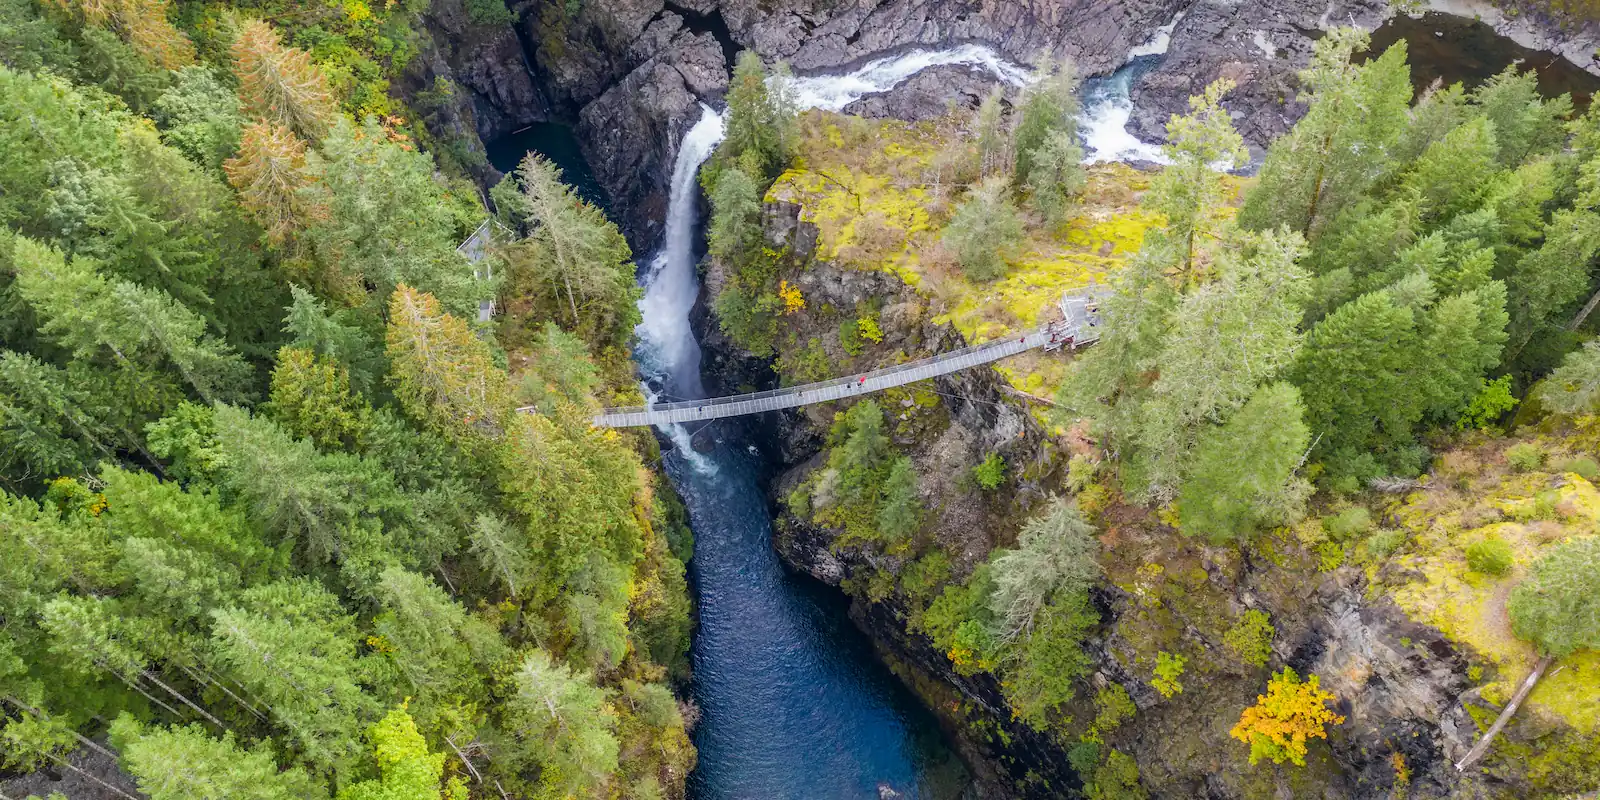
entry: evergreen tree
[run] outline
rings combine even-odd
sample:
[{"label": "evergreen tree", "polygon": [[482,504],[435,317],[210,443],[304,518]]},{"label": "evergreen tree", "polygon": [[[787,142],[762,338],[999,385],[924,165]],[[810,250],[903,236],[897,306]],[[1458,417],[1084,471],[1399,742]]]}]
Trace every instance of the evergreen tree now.
[{"label": "evergreen tree", "polygon": [[578,198],[570,187],[560,181],[560,171],[549,161],[530,153],[516,171],[522,190],[514,208],[515,215],[530,228],[528,237],[514,246],[508,254],[516,280],[528,280],[533,290],[546,299],[547,316],[563,323],[566,328],[596,347],[622,344],[638,321],[632,252],[620,232],[599,209]]},{"label": "evergreen tree", "polygon": [[216,739],[198,725],[167,728],[143,725],[126,713],[111,723],[111,742],[121,753],[120,765],[136,779],[139,790],[151,800],[299,800],[326,795],[299,766],[280,771],[268,747],[240,747],[231,731]]},{"label": "evergreen tree", "polygon": [[1193,281],[1193,265],[1203,237],[1215,235],[1217,213],[1226,200],[1226,187],[1217,169],[1231,170],[1245,161],[1248,155],[1241,136],[1234,130],[1229,113],[1221,107],[1222,97],[1235,86],[1230,80],[1222,79],[1210,84],[1201,95],[1190,98],[1190,115],[1172,117],[1167,126],[1167,142],[1162,151],[1173,162],[1153,180],[1150,197],[1152,207],[1167,217],[1166,233],[1181,253],[1179,268],[1187,281]]},{"label": "evergreen tree", "polygon": [[1052,720],[1052,716],[1075,697],[1075,682],[1091,669],[1092,663],[1084,643],[1099,620],[1099,615],[1090,604],[1086,591],[1059,592],[1039,611],[1033,632],[1018,643],[1015,663],[1007,669],[1004,687],[1007,699],[1016,715],[1036,730],[1047,730]]},{"label": "evergreen tree", "polygon": [[379,386],[380,380],[387,371],[381,349],[373,336],[369,336],[345,308],[329,313],[322,301],[301,287],[291,287],[292,302],[284,319],[284,331],[292,337],[289,347],[306,349],[337,362],[348,371],[352,389],[371,396]]},{"label": "evergreen tree", "polygon": [[[308,157],[307,166],[319,207],[327,209],[310,224],[306,239],[313,243],[329,275],[328,285],[344,288],[350,298],[370,299],[375,305],[385,302],[400,283],[432,293],[447,310],[460,315],[475,314],[480,300],[496,296],[492,282],[475,279],[472,266],[455,248],[458,239],[456,209],[429,156],[394,138],[370,116],[359,127],[341,119],[330,126],[317,152]],[[482,212],[474,205],[473,216]]]},{"label": "evergreen tree", "polygon": [[720,172],[711,194],[712,214],[707,233],[710,251],[714,257],[736,267],[746,264],[758,255],[762,243],[761,216],[761,192],[755,180],[743,170],[735,166]]},{"label": "evergreen tree", "polygon": [[1367,47],[1371,37],[1357,28],[1338,28],[1317,41],[1310,65],[1299,75],[1309,103],[1307,114],[1290,133],[1271,143],[1256,189],[1251,192],[1239,214],[1240,225],[1260,231],[1284,225],[1315,241],[1329,222],[1362,196],[1383,173],[1390,152],[1405,128],[1412,91],[1404,41],[1395,45],[1378,58],[1361,65],[1353,63],[1353,55]]},{"label": "evergreen tree", "polygon": [[484,570],[492,574],[512,598],[519,597],[520,587],[526,587],[532,576],[534,568],[531,562],[529,545],[524,534],[499,517],[488,514],[479,514],[469,534],[470,548]]},{"label": "evergreen tree", "polygon": [[285,127],[264,122],[247,124],[242,130],[237,155],[222,163],[223,168],[231,185],[238,190],[241,204],[256,218],[272,241],[282,243],[326,214],[326,208],[310,198],[309,188],[314,178],[307,168],[307,148],[305,142]]},{"label": "evergreen tree", "polygon": [[1093,528],[1072,504],[1058,498],[1040,515],[1030,519],[1019,534],[1016,548],[991,555],[994,586],[989,601],[1005,640],[1027,635],[1032,630],[1039,615],[1054,599],[1084,594],[1101,573],[1097,558],[1100,546]]},{"label": "evergreen tree", "polygon": [[1545,229],[1543,243],[1517,260],[1506,279],[1512,335],[1509,353],[1513,357],[1542,329],[1561,322],[1560,316],[1581,298],[1587,286],[1593,260],[1600,251],[1600,214],[1579,210],[1561,210],[1552,215]]},{"label": "evergreen tree", "polygon": [[921,506],[918,494],[917,477],[910,457],[900,456],[892,462],[883,486],[883,500],[877,516],[878,531],[889,542],[904,542],[918,528]]},{"label": "evergreen tree", "polygon": [[1211,427],[1201,434],[1178,500],[1179,519],[1185,534],[1203,535],[1215,542],[1245,540],[1258,528],[1292,521],[1300,514],[1310,486],[1294,477],[1310,442],[1310,431],[1302,419],[1304,413],[1299,390],[1289,384],[1281,382],[1261,385],[1244,406],[1221,426]]},{"label": "evergreen tree", "polygon": [[1043,216],[1048,225],[1056,226],[1065,223],[1072,201],[1083,192],[1087,184],[1087,176],[1082,164],[1084,156],[1075,133],[1060,130],[1051,132],[1033,154],[1027,183],[1028,199],[1032,208]]},{"label": "evergreen tree", "polygon": [[1424,221],[1438,222],[1475,209],[1484,201],[1486,190],[1493,186],[1498,167],[1495,160],[1498,145],[1493,123],[1483,117],[1462,125],[1428,148],[1406,176],[1404,186],[1420,200],[1420,215]]},{"label": "evergreen tree", "polygon": [[540,766],[540,784],[555,796],[594,797],[618,766],[619,744],[613,731],[616,715],[608,705],[605,691],[595,686],[587,674],[575,674],[564,665],[553,663],[548,654],[537,649],[529,654],[511,680],[514,694],[507,699],[507,710],[520,756]]},{"label": "evergreen tree", "polygon": [[1564,140],[1563,124],[1574,108],[1567,93],[1547,100],[1541,99],[1537,84],[1538,76],[1533,70],[1521,71],[1513,64],[1475,89],[1472,94],[1473,103],[1492,125],[1496,135],[1497,159],[1503,167],[1513,168],[1536,155],[1549,152],[1561,146]]},{"label": "evergreen tree", "polygon": [[839,489],[837,501],[846,504],[858,504],[875,502],[884,476],[883,470],[891,454],[891,445],[884,431],[884,417],[880,405],[868,398],[852,406],[844,415],[833,436],[838,443],[829,450],[828,466]]},{"label": "evergreen tree", "polygon": [[182,153],[194,163],[214,174],[220,174],[224,161],[233,156],[238,147],[244,123],[240,102],[235,92],[210,69],[202,66],[189,66],[176,71],[173,85],[154,102],[151,111],[153,120],[161,131],[162,140]]},{"label": "evergreen tree", "polygon": [[1076,96],[1078,82],[1074,66],[1069,62],[1057,63],[1047,60],[1036,68],[1033,81],[1023,92],[1017,110],[1018,120],[1013,134],[1015,166],[1014,175],[1020,184],[1034,185],[1043,176],[1036,174],[1041,149],[1058,134],[1066,134],[1069,142],[1076,142],[1080,107]]},{"label": "evergreen tree", "polygon": [[1483,389],[1485,373],[1499,363],[1503,347],[1507,339],[1507,321],[1505,291],[1503,283],[1495,281],[1481,287],[1444,298],[1430,309],[1417,356],[1422,371],[1413,389],[1420,393],[1425,410],[1439,419],[1454,421]]},{"label": "evergreen tree", "polygon": [[573,409],[591,412],[599,410],[595,394],[601,387],[601,377],[582,340],[562,330],[553,323],[546,322],[541,335],[536,338],[522,377],[519,393],[521,401],[538,409],[540,413],[568,413]]},{"label": "evergreen tree", "polygon": [[1427,90],[1411,110],[1411,119],[1392,151],[1393,157],[1390,171],[1403,169],[1420,156],[1432,145],[1466,121],[1471,111],[1466,93],[1460,83],[1447,86],[1436,85]]},{"label": "evergreen tree", "polygon": [[391,363],[391,381],[401,406],[413,418],[451,436],[474,431],[496,437],[507,427],[507,417],[513,412],[507,377],[494,363],[488,346],[474,335],[463,321],[440,311],[438,302],[431,296],[401,284],[390,299],[387,355]]},{"label": "evergreen tree", "polygon": [[1310,332],[1296,368],[1296,383],[1301,389],[1306,407],[1306,422],[1320,437],[1316,450],[1334,476],[1361,479],[1376,476],[1383,468],[1414,469],[1420,465],[1412,448],[1411,429],[1421,415],[1421,397],[1410,384],[1418,340],[1415,317],[1410,309],[1397,304],[1387,290],[1366,294],[1342,306],[1320,322]]},{"label": "evergreen tree", "polygon": [[300,546],[311,564],[333,560],[372,578],[395,558],[394,545],[383,532],[384,517],[392,519],[405,512],[391,476],[361,458],[345,454],[319,454],[308,440],[294,440],[270,421],[230,406],[220,405],[216,408],[215,446],[224,477],[224,485],[248,503],[253,517],[277,536]]},{"label": "evergreen tree", "polygon": [[382,639],[384,653],[404,677],[419,717],[427,727],[447,729],[470,725],[467,714],[454,706],[475,707],[488,692],[476,664],[491,667],[506,654],[496,631],[469,615],[458,603],[427,578],[396,566],[382,572],[375,590],[384,611],[375,619],[373,629]]},{"label": "evergreen tree", "polygon": [[0,468],[7,477],[31,474],[43,477],[74,474],[82,471],[96,459],[114,460],[115,435],[100,422],[99,400],[73,383],[66,372],[26,354],[5,351],[0,353],[0,443]]},{"label": "evergreen tree", "polygon": [[279,351],[277,365],[272,374],[270,395],[267,410],[269,415],[296,438],[308,438],[321,449],[355,449],[361,445],[371,422],[372,409],[361,396],[352,392],[349,373],[343,366],[305,349],[286,347]]},{"label": "evergreen tree", "polygon": [[967,196],[957,207],[943,235],[944,246],[953,251],[968,277],[975,281],[990,281],[1004,276],[1009,269],[1009,259],[1024,236],[1023,224],[1009,195],[1009,183],[1001,177],[990,177],[969,191]]},{"label": "evergreen tree", "polygon": [[978,162],[977,173],[981,176],[988,176],[996,172],[1003,172],[1009,165],[1007,154],[1010,143],[1008,132],[1003,125],[1004,107],[1004,93],[1001,87],[995,86],[980,104],[975,113],[973,122]]},{"label": "evergreen tree", "polygon": [[138,371],[165,364],[177,371],[202,399],[227,401],[249,395],[249,368],[228,346],[205,333],[205,322],[163,293],[99,275],[92,265],[80,259],[65,260],[59,251],[19,238],[16,243],[16,289],[41,319],[40,329],[80,359],[107,358],[122,368]]},{"label": "evergreen tree", "polygon": [[347,774],[361,756],[361,733],[377,716],[378,704],[361,686],[368,669],[358,654],[358,632],[354,620],[342,611],[338,598],[308,579],[291,579],[253,588],[241,594],[238,604],[213,611],[213,658],[224,673],[265,704],[274,723],[289,735],[306,763],[316,770]]},{"label": "evergreen tree", "polygon": [[760,57],[753,50],[742,50],[737,57],[726,98],[728,109],[724,142],[719,146],[712,180],[719,180],[722,167],[748,163],[754,167],[753,174],[765,183],[776,177],[790,162],[796,138],[795,125],[796,108],[788,92],[786,71],[780,66],[773,81]]},{"label": "evergreen tree", "polygon": [[1218,279],[1191,291],[1174,311],[1154,364],[1160,371],[1138,416],[1134,440],[1138,448],[1126,455],[1125,485],[1132,491],[1167,500],[1176,494],[1186,458],[1202,425],[1223,420],[1246,401],[1260,384],[1272,380],[1291,364],[1302,340],[1297,330],[1306,291],[1305,273],[1296,265],[1304,249],[1298,234],[1281,231],[1267,234],[1231,233],[1235,248],[1218,252]]}]

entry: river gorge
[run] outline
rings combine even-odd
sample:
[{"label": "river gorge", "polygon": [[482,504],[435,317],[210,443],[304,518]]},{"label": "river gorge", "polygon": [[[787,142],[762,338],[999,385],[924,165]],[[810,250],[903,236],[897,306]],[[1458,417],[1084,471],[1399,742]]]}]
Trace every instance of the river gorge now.
[{"label": "river gorge", "polygon": [[[816,433],[796,433],[806,422],[764,421],[664,428],[665,467],[688,508],[696,545],[690,573],[699,613],[693,648],[692,697],[702,715],[693,733],[700,761],[689,782],[690,796],[710,800],[754,797],[801,798],[1006,796],[1008,780],[1042,771],[1065,754],[1034,741],[1014,721],[1006,744],[975,745],[966,730],[926,707],[937,698],[991,702],[999,690],[917,662],[928,655],[909,632],[885,638],[884,631],[903,627],[893,611],[851,600],[813,576],[836,569],[822,544],[774,543],[774,497],[783,472],[815,448]],[[650,398],[684,401],[771,379],[713,335],[717,352],[701,353],[708,330],[698,268],[705,247],[697,169],[721,139],[723,121],[717,106],[728,26],[709,26],[704,15],[669,6],[648,24],[676,14],[687,21],[677,35],[688,51],[716,56],[676,62],[666,79],[650,70],[686,51],[659,50],[571,118],[555,110],[581,80],[543,64],[530,71],[548,117],[489,142],[493,166],[507,172],[526,149],[556,160],[586,197],[608,202],[640,252],[641,315],[635,354]],[[1259,162],[1260,145],[1292,124],[1296,112],[1284,94],[1284,77],[1308,51],[1310,38],[1299,27],[1292,43],[1270,32],[1287,17],[1258,13],[1241,45],[1238,17],[1217,22],[1218,5],[1191,8],[1141,7],[1107,44],[1077,47],[1091,77],[1083,86],[1082,134],[1087,162],[1131,162],[1149,167],[1162,162],[1159,121],[1201,85],[1178,70],[1240,74],[1245,83],[1235,115]],[[952,27],[945,48],[914,37],[883,39],[881,54],[854,38],[843,50],[826,50],[817,37],[786,53],[802,70],[790,87],[801,107],[885,116],[933,114],[975,99],[991,85],[1022,86],[1029,71],[1011,58],[1040,42],[1027,20],[1012,20],[1017,38],[999,50],[963,39],[984,39],[980,31]],[[1552,55],[1527,50],[1478,23],[1438,14],[1385,21],[1379,10],[1359,4],[1345,14],[1378,27],[1378,41],[1412,40],[1419,89],[1435,78],[1481,80],[1512,62],[1534,56],[1547,92],[1570,91],[1584,104],[1600,79]],[[1333,587],[1311,602],[1328,616],[1310,617],[1289,658],[1305,665],[1338,658],[1340,647],[1366,648],[1393,628],[1448,655],[1451,647],[1433,633],[1363,606],[1348,585]],[[741,8],[743,41],[774,49],[772,29]],[[608,97],[620,90],[629,104],[646,97],[671,100],[623,112]],[[1458,691],[1429,685],[1426,674],[1396,663],[1395,674],[1412,672],[1420,693]],[[1419,769],[1438,770],[1439,753],[1424,746],[1414,756]],[[980,385],[963,391],[999,401],[994,388]],[[494,106],[494,113],[515,120],[519,109]],[[1211,797],[1236,796],[1219,784]]]}]

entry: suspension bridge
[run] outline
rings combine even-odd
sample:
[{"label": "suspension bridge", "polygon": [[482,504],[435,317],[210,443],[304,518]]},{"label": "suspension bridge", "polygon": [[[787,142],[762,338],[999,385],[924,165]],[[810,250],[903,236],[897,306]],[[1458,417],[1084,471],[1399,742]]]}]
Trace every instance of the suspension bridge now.
[{"label": "suspension bridge", "polygon": [[1060,303],[1064,318],[1028,332],[865,373],[767,391],[699,400],[603,409],[592,422],[597,427],[635,427],[710,420],[765,412],[855,397],[972,368],[1034,349],[1075,349],[1099,340],[1098,292],[1065,295]]},{"label": "suspension bridge", "polygon": [[[855,397],[980,366],[1035,349],[1077,349],[1100,339],[1099,307],[1108,290],[1093,285],[1081,291],[1064,294],[1058,303],[1062,318],[1031,331],[873,371],[779,389],[714,398],[602,409],[593,419],[594,426],[611,428],[649,426],[701,421],[754,414]],[[503,226],[486,219],[457,250],[474,265],[475,277],[481,280],[490,278],[488,263],[483,258],[498,236],[511,234]],[[480,301],[479,322],[487,322],[495,311],[492,299]],[[528,412],[534,410],[528,406],[517,411]]]}]

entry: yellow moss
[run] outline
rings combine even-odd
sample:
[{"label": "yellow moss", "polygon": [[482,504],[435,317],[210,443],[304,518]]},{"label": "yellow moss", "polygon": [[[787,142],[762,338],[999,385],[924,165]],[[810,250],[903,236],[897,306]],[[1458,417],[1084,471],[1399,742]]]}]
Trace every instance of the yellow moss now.
[{"label": "yellow moss", "polygon": [[[1162,223],[1160,216],[1138,206],[1151,176],[1121,164],[1090,166],[1086,196],[1075,217],[1057,230],[1045,230],[1039,219],[1031,219],[1008,276],[989,284],[974,284],[949,267],[949,257],[937,258],[939,235],[956,201],[946,166],[940,167],[938,154],[964,134],[958,119],[912,124],[891,120],[860,120],[817,110],[803,115],[800,160],[805,166],[789,170],[770,188],[768,200],[800,204],[803,219],[818,227],[817,257],[840,265],[888,272],[937,301],[940,310],[933,322],[953,325],[971,343],[985,342],[1042,324],[1063,292],[1109,281],[1141,244],[1146,230]],[[1020,389],[1045,397],[1052,396],[1064,373],[1063,357],[1052,354],[1048,359],[1009,371],[1008,379]]]},{"label": "yellow moss", "polygon": [[[1505,607],[1511,589],[1525,577],[1527,568],[1545,548],[1570,535],[1591,532],[1600,518],[1600,491],[1576,473],[1554,476],[1561,484],[1549,490],[1552,475],[1506,475],[1486,497],[1473,492],[1443,507],[1427,492],[1413,493],[1393,515],[1410,533],[1410,552],[1397,558],[1402,569],[1391,572],[1411,577],[1389,591],[1395,602],[1414,619],[1436,627],[1454,641],[1464,644],[1498,667],[1495,681],[1484,687],[1485,698],[1508,697],[1539,657],[1534,647],[1514,634]],[[1600,731],[1600,654],[1586,651],[1567,657],[1541,683],[1527,701],[1559,716],[1580,730]],[[1543,495],[1555,498],[1556,518],[1532,522],[1497,522],[1464,529],[1461,516],[1478,499],[1517,518]],[[1479,574],[1468,569],[1464,553],[1466,546],[1491,536],[1506,542],[1512,548],[1514,567],[1501,578]]]}]

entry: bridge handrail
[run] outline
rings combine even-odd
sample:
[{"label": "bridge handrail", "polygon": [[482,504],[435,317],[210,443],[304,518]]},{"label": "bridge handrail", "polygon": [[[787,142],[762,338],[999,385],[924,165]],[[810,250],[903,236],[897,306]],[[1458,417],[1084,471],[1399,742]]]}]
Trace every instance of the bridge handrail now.
[{"label": "bridge handrail", "polygon": [[1016,344],[1021,340],[1048,331],[1049,325],[1019,334],[1012,334],[997,340],[969,346],[881,369],[828,380],[757,392],[713,398],[638,406],[605,408],[600,411],[601,416],[711,407],[760,400],[856,383],[863,376],[878,378],[910,371],[964,356]]}]

